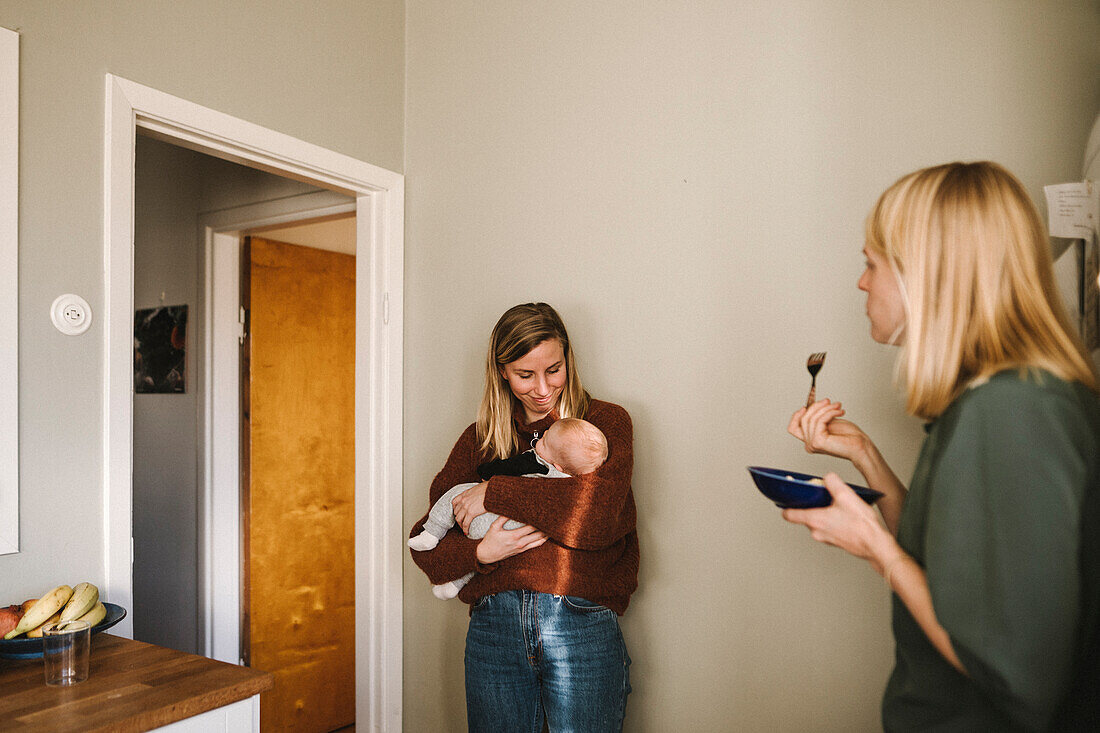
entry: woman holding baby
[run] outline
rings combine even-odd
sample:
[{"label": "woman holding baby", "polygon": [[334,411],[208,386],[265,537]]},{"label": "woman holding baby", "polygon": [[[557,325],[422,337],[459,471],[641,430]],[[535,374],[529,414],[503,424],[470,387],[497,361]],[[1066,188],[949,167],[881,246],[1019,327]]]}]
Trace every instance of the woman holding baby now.
[{"label": "woman holding baby", "polygon": [[846,419],[841,405],[824,399],[794,413],[788,429],[809,451],[849,459],[873,488],[885,493],[878,503],[882,521],[835,473],[824,478],[834,502],[823,509],[784,510],[785,519],[809,527],[813,537],[868,561],[892,590],[896,662],[882,702],[885,730],[989,731],[1098,729],[1100,676],[1100,405],[1095,371],[1063,312],[1053,279],[1048,241],[1037,213],[1019,180],[994,163],[955,163],[918,171],[899,180],[883,194],[866,222],[865,270],[858,287],[867,293],[867,312],[874,340],[902,347],[898,368],[910,413],[927,421],[925,440],[908,490],[903,486],[867,435]]},{"label": "woman holding baby", "polygon": [[[616,617],[625,611],[637,583],[639,555],[635,508],[631,485],[633,458],[631,419],[623,407],[591,398],[582,386],[565,326],[553,308],[541,302],[509,308],[492,330],[487,357],[485,389],[476,421],[463,432],[429,490],[429,506],[458,484],[476,483],[452,500],[454,518],[464,531],[449,530],[431,550],[411,552],[415,561],[437,587],[473,573],[457,597],[472,606],[465,656],[468,725],[471,731],[541,731],[545,719],[551,731],[621,731],[629,690],[629,658]],[[560,418],[584,418],[606,439],[606,461],[599,465],[577,461],[572,474],[562,478],[498,475],[481,482],[478,467],[529,451]],[[479,540],[465,536],[474,519],[487,511],[500,515]],[[552,434],[547,445],[532,458],[569,454]],[[412,528],[412,537],[421,534],[427,515]]]}]

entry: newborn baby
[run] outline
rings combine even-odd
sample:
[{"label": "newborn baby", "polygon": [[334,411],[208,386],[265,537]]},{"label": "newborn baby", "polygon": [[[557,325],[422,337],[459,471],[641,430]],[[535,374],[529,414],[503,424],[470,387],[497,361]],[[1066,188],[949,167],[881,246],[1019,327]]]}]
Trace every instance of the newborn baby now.
[{"label": "newborn baby", "polygon": [[[504,475],[551,478],[566,478],[595,471],[606,460],[608,452],[606,437],[596,426],[579,418],[563,418],[553,423],[535,443],[533,449],[510,458],[491,461],[477,468],[479,475],[486,480],[492,476]],[[452,502],[456,496],[479,484],[463,483],[452,487],[435,502],[424,525],[423,531],[408,541],[409,548],[419,551],[427,551],[435,547],[455,523]],[[499,516],[488,511],[472,519],[467,536],[473,539],[481,539]],[[474,574],[470,573],[465,576],[433,587],[433,594],[442,599],[454,598]],[[504,524],[504,529],[514,529],[524,525],[521,521],[510,520]]]}]

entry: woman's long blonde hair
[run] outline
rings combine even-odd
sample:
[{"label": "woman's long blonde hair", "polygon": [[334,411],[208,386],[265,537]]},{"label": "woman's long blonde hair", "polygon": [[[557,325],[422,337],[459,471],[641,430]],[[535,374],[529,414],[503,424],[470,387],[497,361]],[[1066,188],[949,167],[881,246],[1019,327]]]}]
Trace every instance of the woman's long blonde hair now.
[{"label": "woman's long blonde hair", "polygon": [[486,362],[485,387],[476,422],[477,436],[482,452],[492,458],[506,458],[519,451],[520,443],[513,417],[519,404],[501,372],[503,366],[521,358],[544,341],[555,339],[560,342],[565,359],[566,383],[555,408],[559,417],[584,417],[591,398],[582,386],[568,334],[560,317],[552,307],[544,303],[527,303],[512,307],[501,316],[491,333]]},{"label": "woman's long blonde hair", "polygon": [[928,420],[941,414],[969,385],[1008,368],[1042,368],[1064,380],[1080,382],[1097,392],[1097,377],[1088,355],[1069,322],[1055,285],[1049,243],[1037,211],[1021,183],[1003,167],[989,162],[947,164],[917,171],[901,178],[882,194],[866,223],[866,245],[885,257],[899,279],[907,313],[904,344],[898,367],[906,388],[908,412]]}]

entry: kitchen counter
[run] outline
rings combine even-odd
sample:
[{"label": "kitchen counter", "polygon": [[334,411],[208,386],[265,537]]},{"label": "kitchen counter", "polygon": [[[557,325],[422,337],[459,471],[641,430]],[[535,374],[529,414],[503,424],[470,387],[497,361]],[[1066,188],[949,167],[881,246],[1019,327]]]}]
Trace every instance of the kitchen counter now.
[{"label": "kitchen counter", "polygon": [[227,706],[245,701],[274,685],[270,674],[107,634],[102,633],[92,636],[89,679],[69,687],[50,687],[45,684],[42,659],[18,660],[0,659],[0,731],[63,733],[67,731],[109,731],[123,733],[147,731]]}]

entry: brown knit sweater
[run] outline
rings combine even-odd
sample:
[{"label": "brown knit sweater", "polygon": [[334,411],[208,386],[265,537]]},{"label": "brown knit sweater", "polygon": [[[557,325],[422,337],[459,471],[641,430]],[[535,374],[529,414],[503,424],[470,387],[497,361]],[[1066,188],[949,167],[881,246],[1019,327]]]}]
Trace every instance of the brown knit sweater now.
[{"label": "brown knit sweater", "polygon": [[[637,585],[639,555],[635,505],[631,487],[633,457],[631,417],[617,405],[592,399],[585,418],[602,430],[608,439],[609,459],[592,474],[560,479],[496,476],[489,480],[484,502],[487,510],[535,526],[550,537],[543,545],[487,566],[478,562],[475,552],[479,540],[467,539],[456,525],[432,551],[412,551],[412,558],[434,584],[441,584],[473,571],[477,573],[458,595],[468,604],[483,596],[505,590],[522,589],[561,595],[579,596],[623,614]],[[442,470],[433,480],[429,494],[429,507],[450,488],[459,483],[480,481],[475,469],[489,458],[478,450],[475,425],[470,425],[459,438]],[[555,418],[549,416],[529,426],[516,419],[522,446],[549,427]],[[410,537],[420,532],[427,514],[413,526]]]}]

